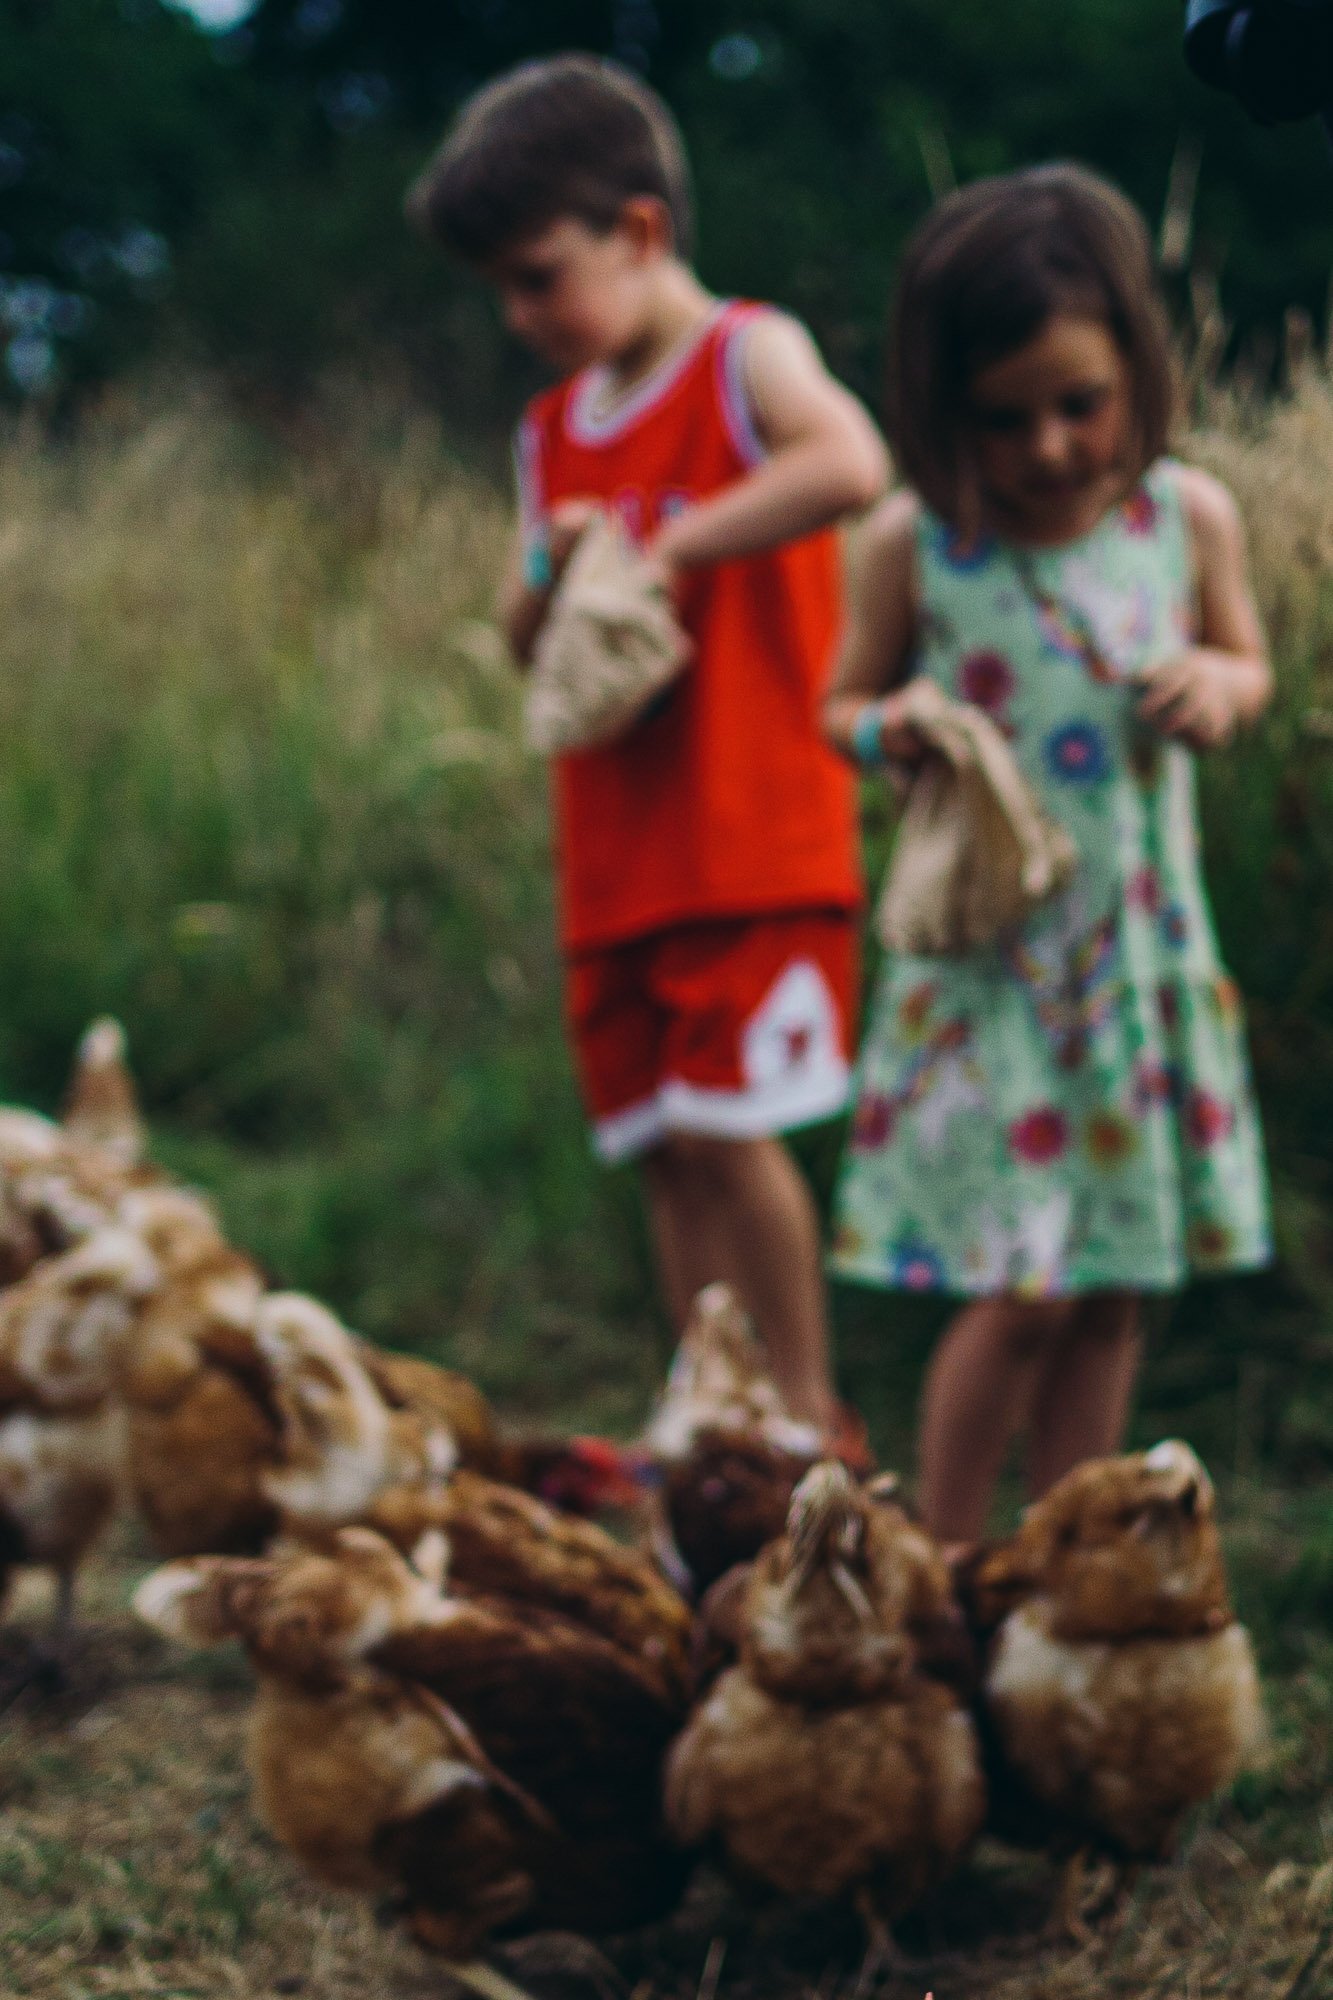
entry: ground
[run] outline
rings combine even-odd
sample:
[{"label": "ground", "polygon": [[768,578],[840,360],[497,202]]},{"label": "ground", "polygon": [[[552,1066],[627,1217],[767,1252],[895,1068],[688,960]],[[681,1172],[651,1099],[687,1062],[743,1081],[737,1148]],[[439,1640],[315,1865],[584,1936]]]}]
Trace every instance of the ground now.
[{"label": "ground", "polygon": [[[125,1604],[150,1555],[127,1526],[86,1578],[85,1622],[61,1693],[35,1683],[15,1696],[12,1665],[29,1636],[42,1637],[48,1601],[44,1578],[21,1579],[0,1654],[0,1912],[4,2000],[262,2000],[285,1994],[312,2000],[460,2000],[446,1974],[357,1900],[318,1893],[256,1825],[242,1756],[250,1677],[239,1651],[181,1654],[134,1624]],[[756,1905],[703,1869],[673,1922],[595,1949],[570,1939],[536,1939],[497,1950],[494,1960],[538,2000],[924,2000],[1212,2000],[1316,2000],[1333,1989],[1333,1645],[1290,1617],[1309,1526],[1328,1498],[1272,1497],[1256,1486],[1229,1495],[1230,1547],[1242,1607],[1250,1600],[1266,1659],[1273,1742],[1267,1764],[1193,1822],[1175,1864],[1144,1872],[1121,1908],[1080,1947],[1043,1936],[1055,1880],[1047,1862],[986,1844],[932,1910],[901,1929],[902,1962],[889,1969],[867,1964],[858,1925],[845,1914]]]}]

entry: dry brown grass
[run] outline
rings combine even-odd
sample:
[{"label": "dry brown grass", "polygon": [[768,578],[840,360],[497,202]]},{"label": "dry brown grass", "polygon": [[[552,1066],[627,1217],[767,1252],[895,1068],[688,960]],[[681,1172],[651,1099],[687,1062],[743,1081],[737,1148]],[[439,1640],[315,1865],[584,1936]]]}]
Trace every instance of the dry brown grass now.
[{"label": "dry brown grass", "polygon": [[[0,1717],[0,1960],[5,2000],[259,2000],[298,1993],[310,2000],[421,2000],[453,1990],[443,1970],[377,1922],[363,1902],[318,1893],[254,1822],[242,1759],[250,1679],[239,1653],[178,1654],[132,1623],[124,1606],[146,1556],[127,1529],[89,1579],[88,1631],[71,1663],[69,1691],[56,1697],[25,1694]],[[1324,1794],[1333,1768],[1333,1701],[1324,1656],[1274,1682],[1275,1745],[1271,1767],[1196,1821],[1177,1865],[1147,1871],[1117,1916],[1102,1922],[1083,1948],[1043,1938],[1055,1877],[1044,1860],[987,1847],[930,1914],[904,1928],[905,1965],[879,1971],[863,1966],[860,1929],[844,1914],[748,1904],[705,1870],[673,1922],[605,1946],[605,1959],[562,1940],[537,1939],[500,1951],[499,1960],[541,2000],[690,2000],[715,1982],[717,2000],[923,2000],[1141,2000],[1314,2000],[1333,1983],[1333,1811]],[[1254,1493],[1233,1546],[1243,1569],[1271,1562],[1283,1534],[1280,1510]],[[27,1579],[15,1608],[17,1626],[40,1635],[44,1589]]]},{"label": "dry brown grass", "polygon": [[1326,695],[1333,685],[1333,373],[1311,357],[1295,363],[1287,392],[1277,398],[1257,397],[1232,384],[1218,384],[1200,393],[1187,455],[1218,475],[1234,492],[1246,517],[1257,590],[1276,653],[1286,661],[1293,654],[1309,659]]}]

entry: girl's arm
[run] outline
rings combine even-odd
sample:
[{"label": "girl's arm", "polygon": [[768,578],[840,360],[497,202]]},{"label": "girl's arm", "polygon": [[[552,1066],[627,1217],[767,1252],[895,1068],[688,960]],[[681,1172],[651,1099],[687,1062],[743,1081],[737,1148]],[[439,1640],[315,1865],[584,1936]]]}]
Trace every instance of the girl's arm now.
[{"label": "girl's arm", "polygon": [[778,312],[765,312],[744,331],[743,373],[750,410],[765,457],[740,479],[677,514],[661,528],[644,552],[670,574],[764,551],[809,534],[869,505],[882,495],[889,474],[886,448],[861,404],[828,373],[811,337],[799,323]]},{"label": "girl's arm", "polygon": [[1255,723],[1271,701],[1274,683],[1265,637],[1250,585],[1244,530],[1234,501],[1225,487],[1198,468],[1181,468],[1177,477],[1192,545],[1199,613],[1198,642],[1154,672],[1139,709],[1144,718],[1164,734],[1204,750],[1226,744],[1237,727]]},{"label": "girl's arm", "polygon": [[916,636],[917,618],[915,551],[918,503],[912,494],[898,491],[881,504],[869,518],[860,535],[848,621],[823,712],[826,739],[844,755],[862,763],[887,758],[910,758],[920,751],[919,738],[901,720],[901,696],[892,693],[905,678]]}]

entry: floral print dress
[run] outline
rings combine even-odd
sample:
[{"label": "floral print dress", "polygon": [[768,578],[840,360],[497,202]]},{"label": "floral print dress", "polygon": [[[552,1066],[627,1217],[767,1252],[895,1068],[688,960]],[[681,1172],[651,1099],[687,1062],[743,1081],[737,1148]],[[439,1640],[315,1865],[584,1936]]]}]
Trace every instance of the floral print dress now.
[{"label": "floral print dress", "polygon": [[887,1287],[1051,1298],[1104,1288],[1172,1290],[1189,1274],[1259,1267],[1270,1255],[1265,1176],[1236,988],[1220,961],[1200,871],[1192,753],[1150,733],[1134,714],[1145,676],[1190,640],[1195,622],[1188,533],[1172,464],[1154,465],[1134,495],[1076,543],[1032,551],[989,540],[965,547],[944,523],[923,512],[917,541],[923,629],[915,669],[988,713],[1006,735],[1027,778],[1074,839],[1080,860],[1073,881],[1005,947],[965,957],[889,956],[882,967],[860,1062],[855,1113],[838,1190],[832,1270]]}]

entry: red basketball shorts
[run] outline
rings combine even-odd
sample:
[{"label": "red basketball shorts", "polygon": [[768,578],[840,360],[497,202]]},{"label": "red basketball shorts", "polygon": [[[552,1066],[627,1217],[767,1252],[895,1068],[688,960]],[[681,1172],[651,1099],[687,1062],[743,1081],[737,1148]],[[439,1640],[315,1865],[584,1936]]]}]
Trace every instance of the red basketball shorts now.
[{"label": "red basketball shorts", "polygon": [[820,910],[695,922],[579,956],[569,964],[566,997],[571,1036],[597,1152],[607,1161],[623,1161],[649,1149],[670,1133],[686,1133],[736,1139],[765,1136],[830,1117],[844,1107],[848,1089],[859,975],[859,921],[856,913]]}]

